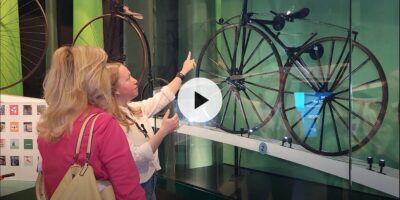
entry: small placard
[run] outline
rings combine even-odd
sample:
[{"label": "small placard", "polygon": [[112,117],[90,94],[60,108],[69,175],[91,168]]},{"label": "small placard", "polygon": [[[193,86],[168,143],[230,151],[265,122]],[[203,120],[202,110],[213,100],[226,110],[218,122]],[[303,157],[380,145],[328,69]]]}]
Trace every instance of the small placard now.
[{"label": "small placard", "polygon": [[261,142],[259,146],[259,153],[264,154],[268,153],[267,152],[267,144],[265,142]]}]

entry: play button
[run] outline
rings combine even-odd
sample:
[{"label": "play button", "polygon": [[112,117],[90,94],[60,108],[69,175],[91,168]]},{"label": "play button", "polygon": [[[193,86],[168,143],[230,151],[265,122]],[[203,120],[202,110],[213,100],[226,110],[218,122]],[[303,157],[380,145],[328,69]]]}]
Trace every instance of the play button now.
[{"label": "play button", "polygon": [[219,87],[215,83],[208,79],[204,78],[194,78],[183,84],[179,92],[177,101],[178,103],[179,109],[184,116],[191,122],[206,122],[214,118],[219,112],[221,107],[222,101],[222,96]]},{"label": "play button", "polygon": [[209,100],[197,92],[195,92],[195,105],[194,109],[196,109],[200,106],[207,102]]}]

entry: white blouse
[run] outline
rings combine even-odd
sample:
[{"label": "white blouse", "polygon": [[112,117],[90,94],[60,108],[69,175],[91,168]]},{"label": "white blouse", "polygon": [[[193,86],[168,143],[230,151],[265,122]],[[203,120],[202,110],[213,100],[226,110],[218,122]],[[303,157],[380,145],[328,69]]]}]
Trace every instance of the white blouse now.
[{"label": "white blouse", "polygon": [[[139,172],[140,176],[140,184],[148,181],[154,173],[156,171],[161,169],[159,162],[158,153],[157,149],[153,155],[152,148],[144,134],[139,130],[135,124],[130,126],[129,130],[124,126],[121,125],[126,134],[130,148],[132,154]],[[122,111],[130,118],[134,119],[141,127],[143,124],[147,132],[148,137],[150,138],[154,136],[154,133],[151,125],[150,124],[150,120],[154,120],[152,117],[165,107],[169,103],[174,100],[175,94],[170,90],[168,86],[164,86],[159,93],[155,94],[153,97],[142,101],[129,103],[128,105],[132,107],[140,107],[142,111],[141,116],[135,116],[125,107],[121,107]]]}]

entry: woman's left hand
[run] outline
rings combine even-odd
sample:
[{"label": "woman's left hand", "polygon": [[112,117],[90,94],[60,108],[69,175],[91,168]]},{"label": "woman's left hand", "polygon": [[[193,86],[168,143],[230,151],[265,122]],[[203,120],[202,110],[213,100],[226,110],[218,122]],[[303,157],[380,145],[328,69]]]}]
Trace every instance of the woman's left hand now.
[{"label": "woman's left hand", "polygon": [[192,59],[191,55],[191,51],[189,51],[188,55],[186,60],[184,61],[183,66],[180,72],[185,75],[193,69],[195,68],[196,64],[195,60],[193,59]]}]

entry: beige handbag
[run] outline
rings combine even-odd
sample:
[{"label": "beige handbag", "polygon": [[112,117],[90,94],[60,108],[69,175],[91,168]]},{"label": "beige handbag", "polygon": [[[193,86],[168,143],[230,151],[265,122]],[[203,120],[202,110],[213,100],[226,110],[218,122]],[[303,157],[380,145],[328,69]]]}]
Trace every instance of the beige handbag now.
[{"label": "beige handbag", "polygon": [[[92,114],[85,120],[81,128],[76,147],[74,159],[74,162],[66,173],[53,194],[51,200],[76,200],[80,199],[103,200],[115,200],[114,192],[111,184],[107,181],[96,181],[94,174],[93,169],[88,162],[89,160],[91,148],[91,144],[93,136],[93,131],[94,125],[98,115]],[[86,126],[89,120],[94,117],[95,117],[91,124],[90,129],[87,149],[86,150],[86,157],[85,162],[83,166],[77,165],[77,160],[82,139]],[[36,195],[38,200],[43,200],[47,199],[44,189],[44,182],[42,174],[39,173],[36,183]]]}]

